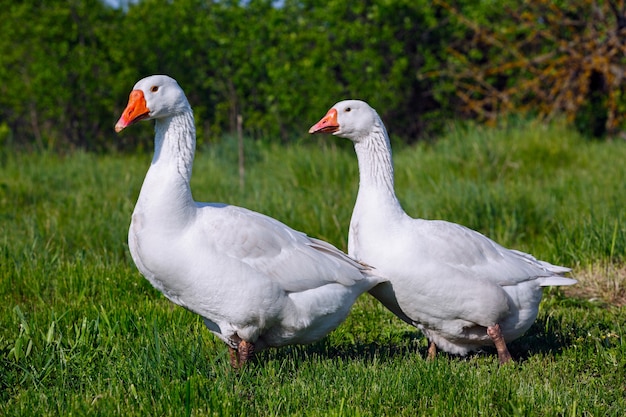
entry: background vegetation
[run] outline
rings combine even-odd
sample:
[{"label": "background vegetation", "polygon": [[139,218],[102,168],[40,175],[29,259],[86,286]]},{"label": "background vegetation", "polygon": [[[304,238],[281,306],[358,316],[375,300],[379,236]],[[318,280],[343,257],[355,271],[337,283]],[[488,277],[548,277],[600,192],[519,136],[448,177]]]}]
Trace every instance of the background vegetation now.
[{"label": "background vegetation", "polygon": [[564,112],[583,132],[596,136],[617,135],[624,126],[624,48],[626,15],[623,1],[490,1],[370,0],[357,2],[296,0],[275,1],[146,0],[124,3],[117,9],[100,0],[0,1],[0,141],[27,145],[41,149],[101,149],[143,146],[152,138],[146,125],[140,141],[130,143],[114,139],[112,128],[135,81],[152,73],[166,73],[177,79],[186,91],[195,110],[201,140],[216,140],[236,130],[238,114],[242,116],[245,135],[286,142],[305,134],[306,125],[335,102],[347,98],[362,98],[376,107],[399,139],[408,142],[433,136],[451,117],[476,118],[493,122],[503,113],[525,111],[549,118]]}]

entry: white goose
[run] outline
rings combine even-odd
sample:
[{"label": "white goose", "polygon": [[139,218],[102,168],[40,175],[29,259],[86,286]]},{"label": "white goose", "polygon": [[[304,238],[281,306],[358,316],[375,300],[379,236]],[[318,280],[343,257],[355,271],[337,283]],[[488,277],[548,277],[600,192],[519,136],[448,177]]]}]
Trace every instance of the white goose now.
[{"label": "white goose", "polygon": [[522,335],[536,319],[543,286],[575,284],[576,280],[563,277],[570,269],[549,264],[522,252],[506,249],[483,235],[460,225],[444,221],[433,221],[411,218],[403,210],[394,192],[394,178],[390,142],[384,125],[376,111],[363,101],[347,100],[335,104],[319,122],[310,128],[309,133],[330,133],[353,141],[359,164],[360,178],[358,194],[350,225],[348,249],[351,256],[376,268],[377,273],[389,278],[390,282],[379,285],[370,292],[397,316],[422,330],[430,342],[428,357],[434,358],[437,347],[450,353],[464,355],[485,345],[493,344],[497,348],[500,364],[512,360],[504,341],[510,341]]},{"label": "white goose", "polygon": [[139,80],[131,92],[128,104],[115,127],[117,132],[140,120],[155,119],[155,153],[141,189],[132,217],[129,233],[129,246],[132,257],[140,272],[171,301],[202,316],[208,329],[229,346],[232,367],[241,367],[253,353],[267,347],[310,343],[322,338],[344,320],[357,297],[383,280],[370,274],[368,268],[356,262],[330,244],[307,236],[270,217],[243,208],[217,203],[198,203],[193,200],[190,185],[195,147],[195,130],[192,110],[183,91],[174,79],[163,75],[155,75]]}]

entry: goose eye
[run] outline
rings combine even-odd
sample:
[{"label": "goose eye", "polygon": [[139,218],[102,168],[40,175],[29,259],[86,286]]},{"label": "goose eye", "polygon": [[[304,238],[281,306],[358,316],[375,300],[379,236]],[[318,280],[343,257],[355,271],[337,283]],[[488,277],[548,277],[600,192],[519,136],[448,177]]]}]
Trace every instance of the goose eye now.
[{"label": "goose eye", "polygon": [[350,106],[349,108],[348,106],[347,109],[346,107],[344,111],[346,112],[350,112],[351,110]]},{"label": "goose eye", "polygon": [[150,89],[151,93],[152,91],[153,93],[158,91],[159,87],[157,86],[152,86]]}]

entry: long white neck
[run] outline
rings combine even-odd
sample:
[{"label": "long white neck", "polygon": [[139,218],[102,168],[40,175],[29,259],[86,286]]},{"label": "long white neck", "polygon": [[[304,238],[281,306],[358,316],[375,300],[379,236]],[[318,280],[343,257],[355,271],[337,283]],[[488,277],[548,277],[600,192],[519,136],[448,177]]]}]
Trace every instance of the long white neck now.
[{"label": "long white neck", "polygon": [[390,143],[385,129],[382,122],[366,137],[354,143],[358,160],[360,176],[359,190],[351,220],[348,241],[348,253],[358,259],[371,256],[371,251],[366,248],[380,236],[389,232],[389,222],[394,223],[394,220],[406,216],[394,192],[394,174]]},{"label": "long white neck", "polygon": [[360,176],[360,180],[357,201],[357,206],[365,204],[370,205],[384,206],[393,210],[402,210],[394,192],[394,172],[390,142],[385,128],[382,122],[375,125],[374,128],[368,136],[355,143],[355,149],[358,160]]},{"label": "long white neck", "polygon": [[161,222],[163,226],[181,227],[193,214],[196,207],[193,200],[189,183],[191,177],[196,141],[193,114],[191,110],[163,119],[157,119],[155,123],[155,150],[152,162],[144,181],[137,204],[136,211],[141,210],[148,219]]}]

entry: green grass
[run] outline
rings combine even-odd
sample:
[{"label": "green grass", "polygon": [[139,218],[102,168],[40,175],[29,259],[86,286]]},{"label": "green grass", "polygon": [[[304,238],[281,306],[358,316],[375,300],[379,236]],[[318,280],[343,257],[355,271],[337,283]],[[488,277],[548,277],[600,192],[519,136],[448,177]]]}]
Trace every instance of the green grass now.
[{"label": "green grass", "polygon": [[[303,415],[358,416],[400,415],[465,416],[620,416],[626,414],[626,308],[619,301],[624,299],[626,252],[626,142],[589,142],[557,123],[546,126],[526,121],[492,130],[456,127],[434,144],[395,148],[396,190],[410,215],[454,221],[481,231],[505,245],[530,252],[547,261],[573,266],[580,282],[575,290],[547,290],[537,321],[526,335],[509,345],[517,364],[499,368],[493,350],[463,358],[441,355],[433,362],[425,362],[426,341],[412,328],[401,323],[369,296],[360,298],[347,321],[320,343],[264,351],[239,374],[230,370],[225,346],[207,331],[198,317],[166,301],[136,270],[127,251],[126,234],[132,209],[150,159],[150,155],[22,154],[0,150],[0,416],[96,415],[105,416]],[[240,189],[235,150],[229,142],[198,150],[192,186],[196,200],[229,202],[269,214],[302,231],[345,248],[347,229],[358,182],[356,159],[349,145],[331,137],[315,137],[291,147],[248,143],[245,187]]]}]

